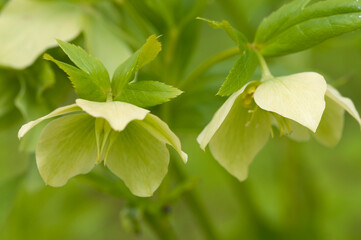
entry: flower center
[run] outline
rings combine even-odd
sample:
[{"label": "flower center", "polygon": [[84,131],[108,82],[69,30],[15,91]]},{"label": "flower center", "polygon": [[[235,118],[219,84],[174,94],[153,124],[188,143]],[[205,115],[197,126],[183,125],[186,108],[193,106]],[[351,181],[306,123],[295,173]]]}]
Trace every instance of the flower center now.
[{"label": "flower center", "polygon": [[247,109],[253,109],[255,104],[253,97],[255,92],[257,88],[257,87],[262,83],[258,81],[253,83],[252,83],[248,86],[247,87],[243,93],[242,92],[241,99],[242,99],[241,102],[243,107]]}]

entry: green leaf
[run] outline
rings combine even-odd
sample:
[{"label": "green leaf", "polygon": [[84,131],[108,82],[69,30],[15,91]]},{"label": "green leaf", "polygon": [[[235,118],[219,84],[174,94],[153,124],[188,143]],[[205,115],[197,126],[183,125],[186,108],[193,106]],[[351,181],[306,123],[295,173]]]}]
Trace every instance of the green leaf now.
[{"label": "green leaf", "polygon": [[12,0],[5,6],[0,15],[0,65],[21,69],[25,68],[33,63],[37,57],[49,47],[53,47],[57,45],[55,39],[60,39],[68,41],[76,37],[81,32],[81,26],[82,10],[78,5],[62,1],[40,1],[18,0]]},{"label": "green leaf", "polygon": [[330,38],[349,32],[356,30],[361,28],[361,18],[359,17],[361,12],[361,2],[350,0],[346,0],[342,1],[338,0],[331,0],[327,1],[322,1],[307,7],[302,11],[297,14],[295,14],[279,27],[276,32],[267,39],[259,40],[256,43],[264,56],[277,56],[284,55],[304,50],[312,47]]},{"label": "green leaf", "polygon": [[151,35],[146,41],[146,43],[136,52],[116,69],[112,79],[112,90],[114,98],[117,98],[127,83],[134,79],[136,72],[145,65],[155,59],[155,58],[161,50],[161,43],[157,39],[156,35]]},{"label": "green leaf", "polygon": [[72,83],[76,93],[80,98],[89,100],[94,101],[104,102],[107,98],[107,94],[100,87],[89,74],[73,66],[55,59],[49,55],[45,53],[44,58],[45,59],[53,62],[67,74]]},{"label": "green leaf", "polygon": [[141,107],[148,107],[157,105],[168,101],[172,98],[176,97],[182,93],[182,91],[176,88],[157,81],[141,81],[126,85],[120,95],[113,100],[127,102],[135,105]]},{"label": "green leaf", "polygon": [[296,15],[302,13],[303,8],[311,1],[309,0],[294,0],[289,3],[284,5],[274,12],[267,17],[263,19],[257,30],[255,39],[255,43],[258,44],[266,42],[279,32],[279,31],[283,29],[287,26],[289,26],[289,21]]},{"label": "green leaf", "polygon": [[247,46],[248,39],[239,31],[233,28],[231,24],[227,21],[226,20],[222,20],[221,22],[214,21],[203,18],[198,17],[197,19],[207,22],[209,25],[210,26],[215,29],[220,29],[224,30],[231,39],[236,42],[241,50],[245,49]]},{"label": "green leaf", "polygon": [[78,67],[89,75],[92,79],[95,84],[107,95],[110,91],[110,79],[107,70],[101,62],[97,59],[89,55],[85,50],[78,46],[65,42],[58,40],[59,45],[68,56],[73,63]]},{"label": "green leaf", "polygon": [[36,155],[37,165],[41,176],[46,184],[56,187],[64,185],[71,177],[80,174],[84,174],[90,171],[96,164],[97,150],[95,136],[94,125],[95,119],[87,114],[82,113],[62,117],[52,121],[44,128],[39,140],[36,151]]},{"label": "green leaf", "polygon": [[217,94],[223,96],[231,94],[242,88],[252,76],[258,64],[257,56],[255,52],[251,49],[247,48],[240,57],[232,68],[225,81],[222,85],[220,89]]},{"label": "green leaf", "polygon": [[168,171],[169,157],[169,152],[164,142],[159,140],[151,134],[135,121],[129,124],[124,130],[119,133],[109,152],[108,158],[106,164],[113,173],[123,180],[126,185],[134,195],[145,197],[151,196],[158,187]]},{"label": "green leaf", "polygon": [[87,49],[91,55],[99,59],[104,64],[108,71],[110,76],[112,76],[116,68],[128,58],[132,53],[130,48],[125,44],[119,31],[119,27],[106,20],[102,17],[94,14],[88,14],[84,21],[84,35]]}]

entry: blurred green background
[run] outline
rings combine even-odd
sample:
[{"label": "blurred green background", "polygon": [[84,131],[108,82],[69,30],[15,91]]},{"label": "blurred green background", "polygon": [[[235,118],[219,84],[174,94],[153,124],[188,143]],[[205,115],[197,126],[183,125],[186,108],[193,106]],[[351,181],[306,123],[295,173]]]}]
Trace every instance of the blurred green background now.
[{"label": "blurred green background", "polygon": [[[285,137],[275,136],[255,159],[250,168],[249,178],[244,182],[239,182],[229,174],[213,159],[208,150],[204,153],[196,142],[196,137],[225,99],[215,95],[237,58],[231,58],[216,65],[200,77],[182,89],[185,93],[173,101],[151,110],[165,120],[181,139],[184,150],[189,156],[189,162],[184,167],[179,159],[173,159],[167,176],[163,184],[168,184],[169,191],[180,185],[176,169],[180,169],[188,174],[187,179],[196,179],[194,191],[205,211],[207,219],[220,239],[307,239],[352,240],[361,239],[361,132],[356,122],[347,115],[342,140],[337,146],[331,149],[324,147],[313,140],[305,143],[297,143]],[[127,211],[138,211],[130,207],[126,199],[108,195],[100,185],[84,176],[73,178],[65,187],[55,188],[45,186],[37,171],[33,149],[40,128],[20,144],[16,134],[22,124],[45,114],[57,107],[72,103],[76,97],[65,74],[52,65],[43,66],[44,61],[40,55],[32,65],[22,70],[4,66],[0,71],[0,239],[157,239],[156,235],[141,216],[127,217]],[[74,1],[69,2],[109,23],[120,31],[115,41],[124,43],[126,49],[133,51],[141,45],[149,34],[162,35],[163,50],[157,61],[143,71],[138,77],[146,79],[150,78],[178,86],[204,61],[216,53],[235,46],[223,31],[213,29],[194,18],[200,16],[214,20],[228,20],[251,40],[258,25],[263,18],[289,0],[255,0],[251,1],[229,0],[170,0]],[[357,109],[361,111],[361,32],[357,31],[329,40],[310,50],[279,58],[267,59],[272,72],[276,75],[285,75],[299,72],[314,71],[320,73],[345,96],[352,99]],[[200,225],[187,203],[186,197],[182,196],[170,205],[167,216],[179,239],[208,239],[203,233]],[[81,33],[72,41],[91,50],[85,35]],[[122,183],[104,170],[102,165],[93,171],[112,179],[115,186]],[[58,47],[46,50],[61,59],[66,59]],[[98,41],[99,46],[105,47],[111,43],[100,37]],[[136,226],[139,219],[140,233],[134,234],[129,228]],[[106,57],[111,58],[119,53],[110,51]],[[156,201],[161,193],[157,192],[151,201]],[[0,1],[0,9],[8,2]],[[258,69],[254,79],[261,75]],[[99,24],[99,20],[87,24]],[[0,38],[6,33],[0,32]]]}]

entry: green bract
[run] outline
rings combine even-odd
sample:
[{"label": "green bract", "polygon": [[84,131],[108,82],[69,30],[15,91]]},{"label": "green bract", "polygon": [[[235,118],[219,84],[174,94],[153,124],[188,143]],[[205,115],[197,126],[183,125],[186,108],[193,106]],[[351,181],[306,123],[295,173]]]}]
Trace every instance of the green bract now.
[{"label": "green bract", "polygon": [[[53,117],[62,116],[50,122],[42,131],[36,150],[36,158],[39,171],[45,182],[52,186],[62,186],[73,176],[89,172],[95,165],[103,160],[105,165],[115,174],[120,177],[134,194],[140,196],[151,196],[160,184],[167,172],[169,160],[169,154],[166,144],[172,145],[186,163],[187,155],[181,151],[180,141],[164,122],[147,110],[135,105],[150,106],[159,104],[179,95],[181,91],[173,87],[154,81],[145,81],[141,82],[133,81],[137,71],[143,66],[155,58],[160,50],[160,45],[155,36],[151,36],[143,47],[132,56],[124,63],[120,65],[114,75],[112,82],[106,69],[100,61],[92,57],[79,47],[62,41],[58,41],[60,46],[77,67],[59,61],[46,54],[45,58],[54,62],[68,74],[78,95],[84,99],[77,99],[75,104],[59,108],[47,115],[22,126],[18,135],[20,139],[31,129],[42,121]],[[118,73],[120,68],[122,74]]]},{"label": "green bract", "polygon": [[344,109],[350,113],[361,124],[361,120],[351,100],[342,97],[335,89],[328,87],[323,77],[317,73],[307,72],[280,77],[269,76],[261,81],[253,81],[248,83],[241,89],[230,96],[220,109],[216,113],[211,121],[197,138],[203,150],[209,144],[210,149],[216,160],[232,174],[240,180],[246,179],[249,165],[255,156],[267,142],[269,135],[273,134],[271,124],[277,125],[282,134],[290,134],[291,138],[302,140],[308,139],[308,129],[315,133],[316,138],[327,145],[338,141],[342,127]]}]

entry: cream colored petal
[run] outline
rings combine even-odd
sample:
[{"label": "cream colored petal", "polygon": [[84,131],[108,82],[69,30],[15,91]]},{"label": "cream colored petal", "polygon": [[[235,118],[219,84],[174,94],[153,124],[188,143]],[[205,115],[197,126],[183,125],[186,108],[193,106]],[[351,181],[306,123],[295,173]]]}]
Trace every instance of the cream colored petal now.
[{"label": "cream colored petal", "polygon": [[352,116],[360,125],[361,128],[361,120],[359,114],[356,109],[351,99],[344,97],[334,88],[332,86],[328,85],[327,87],[326,96],[328,97],[338,104]]},{"label": "cream colored petal", "polygon": [[97,117],[103,118],[108,121],[112,128],[116,131],[122,131],[128,124],[130,122],[134,120],[143,120],[149,112],[148,110],[144,109],[128,103],[115,101],[113,102],[95,102],[81,99],[77,99],[76,104],[83,110],[94,117],[99,118]]},{"label": "cream colored petal", "polygon": [[344,122],[344,109],[337,103],[332,99],[326,96],[326,107],[320,123],[315,134],[316,140],[328,147],[332,147],[336,145],[339,141],[341,139]]},{"label": "cream colored petal", "polygon": [[80,174],[84,174],[90,171],[96,163],[97,151],[95,136],[95,119],[84,113],[80,113],[62,117],[52,121],[45,127],[39,139],[36,151],[36,159],[38,168],[41,176],[46,184],[56,187],[64,185],[71,177]]},{"label": "cream colored petal", "polygon": [[322,75],[312,72],[305,72],[282,77],[273,78],[262,83],[256,90],[254,96],[254,100],[258,106],[265,110],[275,112],[282,116],[293,120],[308,128],[312,131],[315,132],[321,119],[325,106],[325,102],[324,98],[327,86],[325,80]]},{"label": "cream colored petal", "polygon": [[179,154],[184,162],[186,163],[188,158],[187,154],[182,151],[181,148],[181,143],[179,139],[170,129],[166,123],[156,116],[152,114],[148,114],[142,121],[138,121],[138,125],[139,124],[149,131],[152,135],[161,141],[162,141],[172,146]]},{"label": "cream colored petal", "polygon": [[36,120],[30,122],[26,124],[21,127],[18,133],[18,138],[22,138],[28,131],[41,122],[47,119],[58,116],[78,111],[81,111],[81,107],[80,109],[76,104],[71,104],[73,105],[70,105],[58,108],[53,111],[47,115],[40,118]]},{"label": "cream colored petal", "polygon": [[118,135],[111,147],[107,159],[106,164],[113,173],[123,180],[132,193],[138,196],[145,197],[151,196],[158,187],[168,171],[169,157],[169,153],[165,143],[155,137],[140,125],[138,121],[133,121],[122,131],[118,133]]},{"label": "cream colored petal", "polygon": [[241,181],[246,179],[248,175],[248,167],[256,155],[266,143],[270,134],[270,129],[266,119],[268,117],[266,112],[261,109],[256,110],[256,112],[251,113],[241,105],[241,99],[237,99],[228,115],[223,122],[210,141],[209,146],[211,152],[217,161],[230,173]]},{"label": "cream colored petal", "polygon": [[249,82],[243,86],[240,90],[232,94],[225,102],[217,111],[210,122],[203,130],[199,135],[197,138],[197,140],[203,150],[205,150],[205,149],[207,145],[210,141],[213,136],[219,128],[229,113],[234,103],[239,96],[243,93],[247,86],[255,82]]}]

